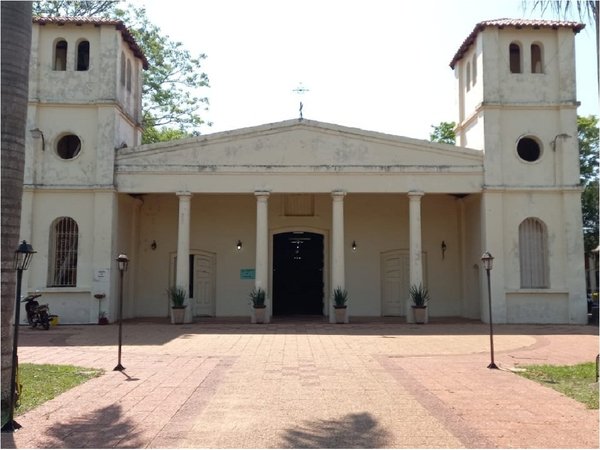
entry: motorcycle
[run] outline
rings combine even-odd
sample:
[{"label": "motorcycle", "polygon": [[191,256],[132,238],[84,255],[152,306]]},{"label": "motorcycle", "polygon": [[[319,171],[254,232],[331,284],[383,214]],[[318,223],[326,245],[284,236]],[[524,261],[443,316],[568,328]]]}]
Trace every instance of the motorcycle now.
[{"label": "motorcycle", "polygon": [[35,329],[40,324],[45,330],[49,330],[50,325],[49,308],[48,304],[40,305],[36,299],[42,295],[37,293],[26,296],[21,302],[25,303],[25,308],[27,315],[28,325]]}]

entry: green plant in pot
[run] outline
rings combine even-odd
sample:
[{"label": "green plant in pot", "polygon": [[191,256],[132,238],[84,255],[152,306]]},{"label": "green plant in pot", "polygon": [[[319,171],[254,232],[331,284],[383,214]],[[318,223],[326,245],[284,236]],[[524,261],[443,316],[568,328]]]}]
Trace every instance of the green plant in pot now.
[{"label": "green plant in pot", "polygon": [[334,289],[333,295],[336,323],[346,323],[347,319],[347,310],[348,292],[344,289],[339,286]]},{"label": "green plant in pot", "polygon": [[185,311],[186,305],[184,304],[187,296],[186,290],[184,288],[177,286],[172,286],[167,289],[167,293],[171,304],[171,317],[172,323],[176,324],[180,324],[184,323]]},{"label": "green plant in pot", "polygon": [[412,285],[409,290],[410,297],[413,303],[412,308],[415,320],[416,323],[423,324],[427,322],[427,304],[430,298],[428,290],[420,282],[419,285]]},{"label": "green plant in pot", "polygon": [[250,294],[250,298],[252,305],[254,309],[254,316],[256,323],[264,323],[265,319],[265,314],[266,306],[265,302],[266,298],[266,293],[263,289],[259,287],[252,290]]}]

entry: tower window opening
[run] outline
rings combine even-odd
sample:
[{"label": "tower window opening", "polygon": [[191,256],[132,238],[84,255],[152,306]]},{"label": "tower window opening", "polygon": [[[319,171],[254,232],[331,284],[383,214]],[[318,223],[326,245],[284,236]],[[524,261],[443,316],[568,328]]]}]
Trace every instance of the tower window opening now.
[{"label": "tower window opening", "polygon": [[510,73],[521,73],[521,50],[519,45],[515,43],[511,43],[509,47]]},{"label": "tower window opening", "polygon": [[466,69],[466,90],[469,91],[471,86],[471,71],[470,64],[471,63],[467,62]]},{"label": "tower window opening", "polygon": [[534,139],[530,137],[524,137],[519,140],[517,146],[517,152],[520,158],[525,161],[530,162],[535,162],[540,158],[541,154],[541,149],[539,143]]},{"label": "tower window opening", "polygon": [[542,52],[541,46],[538,44],[531,44],[531,73],[543,73],[543,69]]},{"label": "tower window opening", "polygon": [[476,84],[477,78],[477,56],[478,55],[474,54],[472,60],[472,84],[473,86]]},{"label": "tower window opening", "polygon": [[121,52],[120,71],[120,82],[122,86],[125,86],[126,78],[126,60],[123,52]]},{"label": "tower window opening", "polygon": [[57,147],[57,152],[59,156],[63,159],[73,159],[80,153],[81,149],[81,142],[78,136],[71,134],[67,134],[61,138],[58,142]]},{"label": "tower window opening", "polygon": [[128,58],[127,63],[127,90],[130,91],[131,91],[131,78],[132,74],[131,69],[131,62]]},{"label": "tower window opening", "polygon": [[55,44],[54,63],[54,71],[66,71],[67,61],[67,51],[68,45],[65,40],[60,40]]},{"label": "tower window opening", "polygon": [[77,54],[76,71],[87,71],[89,68],[89,56],[90,46],[88,41],[83,41],[78,44],[77,50]]}]

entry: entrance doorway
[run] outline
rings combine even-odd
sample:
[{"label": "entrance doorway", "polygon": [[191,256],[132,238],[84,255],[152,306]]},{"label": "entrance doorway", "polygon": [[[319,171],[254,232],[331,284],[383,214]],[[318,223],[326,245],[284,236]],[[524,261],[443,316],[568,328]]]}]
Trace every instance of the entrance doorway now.
[{"label": "entrance doorway", "polygon": [[287,232],[274,235],[273,246],[273,315],[323,315],[324,284],[323,279],[324,253],[323,235],[309,232]]}]

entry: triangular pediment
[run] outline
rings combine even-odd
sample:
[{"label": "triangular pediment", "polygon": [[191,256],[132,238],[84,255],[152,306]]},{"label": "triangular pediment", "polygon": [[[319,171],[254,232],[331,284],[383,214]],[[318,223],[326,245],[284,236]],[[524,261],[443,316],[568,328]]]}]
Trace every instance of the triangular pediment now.
[{"label": "triangular pediment", "polygon": [[399,167],[418,166],[422,169],[445,167],[470,167],[482,165],[482,155],[480,151],[426,141],[307,120],[291,120],[277,123],[212,134],[181,140],[118,150],[116,170],[122,172],[147,170],[151,172],[175,170],[195,170],[208,167],[218,170],[265,167],[273,170],[288,168],[312,167],[345,169],[375,167]]}]

